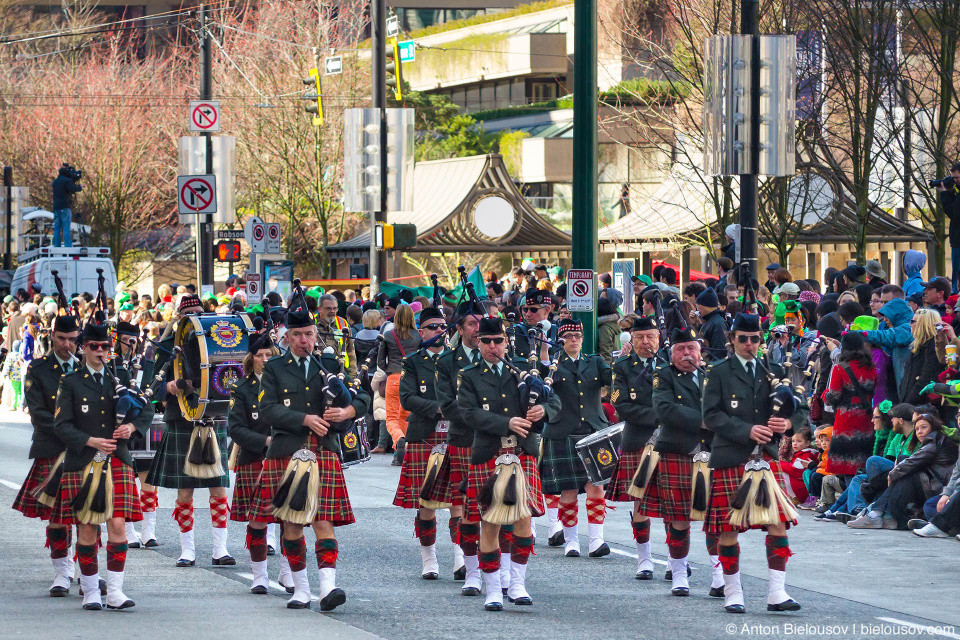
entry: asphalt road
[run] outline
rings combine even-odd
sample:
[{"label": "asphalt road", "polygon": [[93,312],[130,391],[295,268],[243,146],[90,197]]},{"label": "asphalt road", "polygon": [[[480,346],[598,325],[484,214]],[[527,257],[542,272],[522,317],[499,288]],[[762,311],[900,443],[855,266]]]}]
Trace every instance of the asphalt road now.
[{"label": "asphalt road", "polygon": [[[389,466],[389,456],[376,456],[372,461],[345,471],[358,524],[339,529],[338,585],[347,591],[347,604],[330,614],[285,609],[286,593],[274,587],[270,596],[249,595],[249,558],[243,546],[244,525],[230,522],[230,551],[238,560],[237,567],[215,568],[208,564],[210,541],[205,492],[197,492],[197,568],[175,569],[179,546],[176,526],[170,515],[175,493],[161,490],[157,550],[130,550],[124,591],[138,603],[135,609],[122,612],[84,612],[76,595],[53,600],[46,595],[52,575],[41,524],[7,508],[0,509],[0,563],[5,588],[0,599],[0,637],[49,638],[123,637],[128,638],[259,638],[306,633],[323,638],[413,640],[438,638],[617,639],[840,637],[847,638],[931,637],[960,639],[960,543],[956,540],[922,540],[903,532],[851,530],[836,523],[815,523],[807,513],[790,535],[794,556],[788,564],[787,590],[804,608],[795,614],[770,614],[765,611],[766,565],[762,533],[751,533],[741,537],[741,563],[748,613],[739,617],[724,613],[721,600],[708,598],[709,574],[702,533],[692,535],[691,597],[673,598],[665,581],[639,582],[633,578],[636,565],[627,504],[607,514],[607,538],[615,553],[603,559],[564,559],[560,550],[538,545],[529,567],[527,586],[535,601],[532,607],[507,606],[503,613],[483,612],[481,598],[464,598],[452,578],[452,555],[443,520],[437,530],[442,576],[436,583],[421,580],[417,542],[413,537],[413,513],[390,505],[400,469]],[[29,423],[23,414],[1,413],[0,418],[0,502],[10,505],[28,469]],[[652,527],[658,573],[664,569],[666,553],[662,526]],[[278,576],[278,557],[270,558],[270,578]],[[310,560],[312,586],[317,589],[316,565]],[[545,542],[545,523],[538,523],[539,541]],[[585,511],[581,504],[581,535],[586,533]]]}]

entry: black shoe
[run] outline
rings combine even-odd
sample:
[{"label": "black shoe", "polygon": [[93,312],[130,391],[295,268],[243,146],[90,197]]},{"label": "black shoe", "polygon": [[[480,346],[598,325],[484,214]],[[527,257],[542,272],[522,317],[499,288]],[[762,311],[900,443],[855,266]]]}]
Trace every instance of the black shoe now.
[{"label": "black shoe", "polygon": [[517,598],[509,600],[514,604],[520,606],[530,606],[533,604],[532,597],[528,596]]},{"label": "black shoe", "polygon": [[82,605],[83,610],[94,611],[100,611],[104,607],[99,603],[90,603]]},{"label": "black shoe", "polygon": [[137,542],[128,543],[128,549],[137,549],[141,548],[141,544],[138,540]]},{"label": "black shoe", "polygon": [[335,588],[325,596],[320,602],[321,611],[332,611],[337,607],[345,603],[346,599],[345,592],[339,588]]},{"label": "black shoe", "polygon": [[503,587],[501,588],[502,594],[503,596],[507,596],[508,588]]},{"label": "black shoe", "polygon": [[562,529],[549,537],[548,542],[548,546],[552,547],[556,547],[563,546],[565,541]]},{"label": "black shoe", "polygon": [[580,555],[579,551],[571,549],[571,550],[566,553],[565,556],[568,557],[580,557]]},{"label": "black shoe", "polygon": [[69,593],[69,589],[65,587],[59,586],[54,586],[50,588],[49,593],[50,597],[66,597]]},{"label": "black shoe", "polygon": [[106,608],[112,610],[121,610],[131,608],[135,606],[134,600],[127,599],[120,605],[115,607],[110,605],[106,605]]},{"label": "black shoe", "polygon": [[709,594],[710,597],[720,598],[724,597],[724,587],[711,587]]},{"label": "black shoe", "polygon": [[288,586],[278,582],[284,589],[288,594],[293,594],[295,591],[295,586]]},{"label": "black shoe", "polygon": [[[665,581],[672,581],[672,571],[668,569],[665,573],[664,578]],[[692,571],[688,564],[687,571],[687,575],[689,578],[692,574]]]},{"label": "black shoe", "polygon": [[481,596],[481,589],[474,587],[462,587],[461,592],[461,596]]},{"label": "black shoe", "polygon": [[636,579],[641,580],[653,580],[653,570],[642,570],[637,572]]},{"label": "black shoe", "polygon": [[792,599],[789,599],[778,604],[767,604],[767,611],[778,612],[797,611],[801,608],[800,604]]},{"label": "black shoe", "polygon": [[727,613],[740,614],[745,614],[745,606],[740,604],[735,604],[733,605],[726,605],[724,608]]},{"label": "black shoe", "polygon": [[427,580],[433,581],[438,579],[439,575],[435,572],[428,572],[421,575],[422,579]]},{"label": "black shoe", "polygon": [[929,523],[924,519],[915,518],[908,520],[907,525],[908,530],[914,531],[912,530],[921,529]]},{"label": "black shoe", "polygon": [[251,594],[264,595],[268,594],[268,590],[266,586],[258,585],[251,588],[250,590]]},{"label": "black shoe", "polygon": [[101,595],[101,596],[105,596],[107,592],[107,584],[105,580],[106,579],[100,579],[99,582],[99,587]]},{"label": "black shoe", "polygon": [[159,544],[156,539],[149,539],[143,546],[146,548],[153,548],[159,546]]},{"label": "black shoe", "polygon": [[485,603],[484,608],[487,611],[502,611],[503,607],[502,603],[496,602],[490,603]]},{"label": "black shoe", "polygon": [[179,558],[176,563],[176,567],[191,567],[195,566],[195,560],[188,560],[183,558]]},{"label": "black shoe", "polygon": [[217,566],[235,566],[237,561],[233,557],[228,554],[220,558],[212,558],[212,565]]},{"label": "black shoe", "polygon": [[267,555],[270,556],[274,556],[276,552],[274,547],[272,545],[268,545],[267,548]]},{"label": "black shoe", "polygon": [[594,558],[598,558],[606,556],[610,554],[610,550],[609,546],[605,543],[604,543],[594,551],[589,552],[589,557]]},{"label": "black shoe", "polygon": [[835,519],[839,522],[845,524],[850,521],[854,519],[856,516],[850,513],[845,512],[841,512],[837,511],[839,512],[835,512]]},{"label": "black shoe", "polygon": [[454,581],[464,581],[465,579],[466,571],[465,566],[455,570],[454,574]]},{"label": "black shoe", "polygon": [[683,587],[676,587],[671,589],[671,595],[677,596],[684,597],[689,595],[689,588]]},{"label": "black shoe", "polygon": [[288,601],[286,607],[292,609],[310,609],[310,602]]}]

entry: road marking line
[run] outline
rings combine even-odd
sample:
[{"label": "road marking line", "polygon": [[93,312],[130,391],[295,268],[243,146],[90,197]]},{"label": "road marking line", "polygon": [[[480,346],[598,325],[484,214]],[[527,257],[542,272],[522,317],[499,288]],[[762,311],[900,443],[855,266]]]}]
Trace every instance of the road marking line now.
[{"label": "road marking line", "polygon": [[939,627],[935,627],[888,617],[877,617],[877,619],[883,621],[899,625],[911,627],[922,630],[926,633],[933,634],[958,640],[960,640],[960,635],[940,630],[948,627],[953,629],[953,625],[943,625]]},{"label": "road marking line", "polygon": [[12,489],[18,491],[20,490],[22,485],[18,484],[2,479],[0,479],[0,484]]},{"label": "road marking line", "polygon": [[[610,551],[615,554],[635,559],[639,558],[637,554],[624,551],[611,547]],[[651,558],[652,562],[661,565],[666,566],[669,564],[665,561]]]}]

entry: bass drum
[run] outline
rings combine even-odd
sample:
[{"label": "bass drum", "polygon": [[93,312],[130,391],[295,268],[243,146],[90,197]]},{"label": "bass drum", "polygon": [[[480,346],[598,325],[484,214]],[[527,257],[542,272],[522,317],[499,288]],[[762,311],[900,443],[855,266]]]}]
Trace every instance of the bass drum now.
[{"label": "bass drum", "polygon": [[182,349],[174,363],[175,378],[189,380],[193,386],[192,392],[178,391],[179,404],[185,418],[196,422],[204,418],[225,418],[228,412],[231,389],[237,381],[243,377],[242,362],[248,351],[248,335],[255,330],[247,314],[211,315],[186,316],[180,319],[175,336],[175,344]]}]

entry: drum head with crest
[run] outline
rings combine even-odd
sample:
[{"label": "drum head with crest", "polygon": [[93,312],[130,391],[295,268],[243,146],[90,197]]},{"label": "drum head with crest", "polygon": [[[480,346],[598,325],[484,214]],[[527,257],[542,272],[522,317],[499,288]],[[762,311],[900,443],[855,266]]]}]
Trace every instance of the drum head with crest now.
[{"label": "drum head with crest", "polygon": [[223,417],[227,414],[231,389],[237,380],[243,377],[242,362],[247,353],[248,335],[254,328],[247,314],[185,316],[179,320],[175,336],[175,344],[182,349],[174,364],[175,378],[189,380],[194,388],[190,394],[180,390],[178,397],[180,407],[186,419],[196,421],[204,417]]}]

